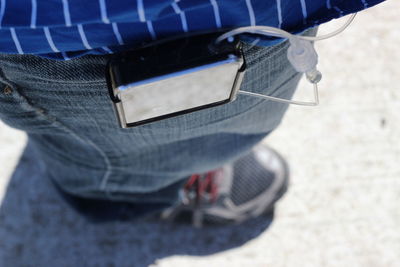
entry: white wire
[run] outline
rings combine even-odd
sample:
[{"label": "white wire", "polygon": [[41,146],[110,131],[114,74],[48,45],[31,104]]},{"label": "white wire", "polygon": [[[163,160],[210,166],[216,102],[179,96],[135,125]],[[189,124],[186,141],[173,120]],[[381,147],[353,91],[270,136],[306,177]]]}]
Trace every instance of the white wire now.
[{"label": "white wire", "polygon": [[318,41],[323,40],[334,37],[344,31],[353,21],[357,13],[352,14],[343,26],[331,33],[321,36],[315,37],[296,35],[294,35],[288,32],[278,28],[267,26],[254,26],[240,27],[219,36],[216,40],[217,44],[230,37],[245,33],[264,35],[288,39],[295,38],[311,41]]},{"label": "white wire", "polygon": [[274,97],[256,93],[251,92],[247,91],[243,91],[239,90],[238,93],[239,94],[251,96],[265,99],[266,100],[271,100],[277,102],[288,104],[291,104],[305,106],[318,106],[319,104],[319,97],[318,86],[315,82],[314,87],[314,102],[307,102],[290,100]]},{"label": "white wire", "polygon": [[272,36],[273,37],[286,38],[288,39],[292,37],[292,34],[283,30],[277,28],[266,26],[248,26],[246,27],[240,27],[219,36],[216,40],[217,44],[230,37],[232,37],[240,34],[247,33],[255,34]]},{"label": "white wire", "polygon": [[318,41],[328,39],[333,37],[339,34],[345,30],[353,21],[355,18],[357,14],[358,13],[353,13],[355,14],[352,14],[343,26],[336,30],[331,33],[325,35],[313,37],[305,36],[298,36],[300,39],[312,41]]},{"label": "white wire", "polygon": [[[353,21],[357,14],[358,13],[353,13],[349,18],[343,26],[332,32],[328,34],[320,36],[315,37],[296,35],[290,33],[281,29],[267,26],[255,26],[241,27],[228,32],[218,37],[215,42],[217,44],[228,38],[241,34],[246,33],[263,35],[275,37],[288,39],[292,44],[296,44],[296,42],[300,39],[308,41],[319,41],[334,37],[344,31]],[[282,103],[298,105],[307,106],[317,106],[319,103],[319,96],[318,87],[317,83],[313,83],[314,87],[314,102],[308,102],[289,100],[265,95],[246,91],[239,90],[238,93],[239,94],[251,96]]]}]

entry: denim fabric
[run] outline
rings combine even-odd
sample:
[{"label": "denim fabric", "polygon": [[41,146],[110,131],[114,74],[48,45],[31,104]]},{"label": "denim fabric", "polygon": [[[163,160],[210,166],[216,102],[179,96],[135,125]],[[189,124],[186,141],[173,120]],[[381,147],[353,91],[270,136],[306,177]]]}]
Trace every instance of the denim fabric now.
[{"label": "denim fabric", "polygon": [[[110,100],[104,74],[108,56],[86,56],[72,61],[55,61],[28,55],[2,55],[0,57],[0,118],[10,126],[26,131],[29,137],[29,145],[34,148],[36,161],[45,169],[45,173],[65,191],[83,197],[124,201],[155,203],[174,203],[177,199],[179,186],[184,179],[194,173],[204,172],[218,167],[243,155],[278,126],[287,108],[285,104],[239,95],[236,101],[229,104],[150,124],[129,129],[120,129]],[[301,76],[291,66],[286,57],[288,42],[276,46],[265,48],[244,44],[244,52],[248,67],[241,89],[290,99]]]}]

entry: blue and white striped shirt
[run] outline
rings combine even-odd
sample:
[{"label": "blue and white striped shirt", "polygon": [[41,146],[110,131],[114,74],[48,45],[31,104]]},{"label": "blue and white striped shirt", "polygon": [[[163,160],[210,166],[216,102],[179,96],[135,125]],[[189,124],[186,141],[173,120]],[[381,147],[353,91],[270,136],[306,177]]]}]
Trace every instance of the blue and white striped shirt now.
[{"label": "blue and white striped shirt", "polygon": [[[252,25],[264,25],[278,27],[293,32],[300,32],[308,28],[342,16],[362,10],[384,1],[385,0],[128,0],[0,0],[0,53],[33,54],[58,59],[68,59],[85,54],[105,54],[119,51],[127,46],[133,47],[164,37],[192,32]],[[271,40],[263,39],[260,44],[271,45]]]}]

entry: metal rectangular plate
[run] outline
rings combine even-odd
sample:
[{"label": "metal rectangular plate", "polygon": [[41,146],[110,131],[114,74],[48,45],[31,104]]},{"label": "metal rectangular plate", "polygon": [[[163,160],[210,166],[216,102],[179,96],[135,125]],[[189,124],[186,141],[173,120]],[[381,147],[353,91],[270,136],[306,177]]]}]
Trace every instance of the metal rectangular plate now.
[{"label": "metal rectangular plate", "polygon": [[120,100],[116,107],[122,127],[130,127],[194,111],[205,108],[227,103],[234,99],[236,91],[240,85],[238,71],[243,63],[243,59],[233,56],[229,59],[166,75],[157,77],[147,80],[137,82],[117,88],[117,96]]}]

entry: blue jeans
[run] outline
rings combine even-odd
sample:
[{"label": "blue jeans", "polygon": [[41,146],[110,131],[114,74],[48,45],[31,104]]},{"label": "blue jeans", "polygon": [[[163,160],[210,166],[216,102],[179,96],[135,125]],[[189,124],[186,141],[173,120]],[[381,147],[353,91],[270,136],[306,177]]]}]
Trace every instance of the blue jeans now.
[{"label": "blue jeans", "polygon": [[[4,55],[0,56],[0,118],[9,125],[27,132],[36,162],[45,168],[45,173],[63,190],[74,195],[89,198],[142,203],[153,203],[172,204],[177,201],[179,188],[184,180],[193,173],[199,173],[211,170],[237,158],[247,152],[278,126],[287,108],[285,104],[239,95],[236,101],[225,105],[129,129],[120,129],[109,97],[104,74],[108,56],[86,56],[72,61],[55,61],[27,55]],[[244,52],[248,67],[241,89],[288,99],[292,96],[301,76],[292,67],[286,57],[288,42],[276,46],[265,48],[244,44]],[[306,34],[312,34],[316,31],[310,31]]]}]

